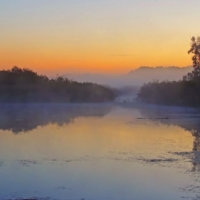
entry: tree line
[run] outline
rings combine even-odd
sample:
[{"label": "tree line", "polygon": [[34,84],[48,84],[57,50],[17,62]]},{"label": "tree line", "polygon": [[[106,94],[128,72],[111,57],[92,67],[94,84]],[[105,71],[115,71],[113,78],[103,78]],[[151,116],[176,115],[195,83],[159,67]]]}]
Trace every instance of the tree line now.
[{"label": "tree line", "polygon": [[192,72],[185,75],[181,80],[177,81],[154,81],[144,84],[140,89],[138,95],[138,99],[143,102],[156,104],[175,105],[187,106],[198,107],[200,106],[200,37],[192,37],[191,40],[191,47],[188,53],[193,55],[192,56],[193,66],[193,70]]},{"label": "tree line", "polygon": [[69,103],[92,102],[100,102],[113,101],[116,95],[115,91],[108,87],[92,83],[82,83],[78,82],[59,76],[57,78],[51,79],[46,76],[37,74],[37,73],[29,69],[25,68],[23,69],[16,66],[9,70],[0,70],[0,102],[17,102],[21,103],[26,102],[34,102],[65,103]]}]

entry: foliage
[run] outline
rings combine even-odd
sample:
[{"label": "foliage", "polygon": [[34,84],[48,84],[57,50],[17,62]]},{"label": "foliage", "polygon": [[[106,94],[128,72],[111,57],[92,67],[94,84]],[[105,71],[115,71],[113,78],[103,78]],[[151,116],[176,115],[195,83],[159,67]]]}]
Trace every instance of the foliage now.
[{"label": "foliage", "polygon": [[0,71],[0,102],[58,102],[62,103],[71,102],[101,102],[112,101],[115,97],[114,91],[107,87],[96,84],[90,83],[80,83],[75,81],[69,80],[60,76],[55,79],[49,79],[47,76],[39,75],[35,72],[29,69],[22,69],[15,66],[10,70],[4,70]]},{"label": "foliage", "polygon": [[189,51],[188,50],[189,55],[191,53],[193,54],[192,58],[193,64],[193,70],[192,72],[187,74],[187,75],[182,78],[185,80],[196,80],[200,79],[200,37],[194,38],[196,37],[192,37],[191,40],[191,47]]},{"label": "foliage", "polygon": [[141,101],[154,104],[176,105],[187,106],[199,106],[200,104],[200,93],[196,91],[200,91],[200,85],[193,81],[188,81],[182,80],[180,81],[172,81],[174,82],[167,81],[159,82],[157,81],[151,82],[142,86],[138,94],[138,97]]},{"label": "foliage", "polygon": [[141,87],[139,92],[138,95],[138,99],[144,102],[158,104],[172,105],[191,106],[200,106],[200,37],[194,38],[196,37],[192,37],[191,40],[191,49],[187,52],[192,54],[193,67],[193,71],[185,76],[184,76],[182,80],[178,81],[163,81],[161,82],[155,81],[145,84]]}]

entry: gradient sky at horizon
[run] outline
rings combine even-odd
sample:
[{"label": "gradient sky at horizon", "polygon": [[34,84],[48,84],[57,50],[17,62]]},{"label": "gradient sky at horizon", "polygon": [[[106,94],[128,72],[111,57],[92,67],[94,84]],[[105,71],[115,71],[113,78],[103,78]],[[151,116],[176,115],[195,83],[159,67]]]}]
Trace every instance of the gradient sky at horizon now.
[{"label": "gradient sky at horizon", "polygon": [[190,46],[190,39],[193,35],[196,36],[200,33],[200,27],[198,25],[200,1],[194,0],[126,0],[122,1],[118,0],[16,0],[0,0],[0,25],[1,29],[0,36],[0,69],[6,68],[10,68],[15,65],[22,67],[27,67],[42,72],[52,71],[105,73],[124,73],[141,66],[186,66],[191,65],[191,57],[186,53]]}]

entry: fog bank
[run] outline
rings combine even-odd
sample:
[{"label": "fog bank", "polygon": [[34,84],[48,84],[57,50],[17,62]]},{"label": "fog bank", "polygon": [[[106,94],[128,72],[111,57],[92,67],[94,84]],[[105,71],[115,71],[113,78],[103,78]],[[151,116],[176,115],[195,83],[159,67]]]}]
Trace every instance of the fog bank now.
[{"label": "fog bank", "polygon": [[183,79],[182,78],[183,76],[192,71],[192,67],[182,67],[184,68],[172,66],[168,67],[148,67],[144,66],[139,68],[135,70],[131,70],[129,73],[121,75],[100,74],[85,73],[83,74],[64,74],[64,77],[75,80],[75,81],[84,82],[91,82],[106,85],[113,87],[117,87],[132,86],[137,86],[139,87],[145,83],[150,81],[157,80],[161,81],[168,80],[170,81]]}]

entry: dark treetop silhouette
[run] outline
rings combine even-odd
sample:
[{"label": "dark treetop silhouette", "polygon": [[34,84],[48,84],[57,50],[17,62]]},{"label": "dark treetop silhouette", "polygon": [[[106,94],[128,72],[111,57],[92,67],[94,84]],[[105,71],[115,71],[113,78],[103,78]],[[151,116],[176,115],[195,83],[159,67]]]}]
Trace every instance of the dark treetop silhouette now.
[{"label": "dark treetop silhouette", "polygon": [[58,77],[55,79],[49,79],[47,76],[39,75],[35,72],[29,69],[22,69],[14,66],[11,70],[4,70],[0,71],[0,102],[57,102],[61,103],[72,102],[103,102],[110,101],[114,100],[115,96],[115,92],[111,89],[107,87],[100,85],[92,83],[81,83],[74,81],[66,79],[68,78]]},{"label": "dark treetop silhouette", "polygon": [[151,103],[160,104],[173,105],[190,106],[199,107],[200,105],[200,37],[194,38],[196,37],[192,37],[191,42],[191,47],[188,53],[194,55],[192,56],[193,64],[193,71],[182,78],[182,80],[178,81],[161,81],[163,82],[155,81],[151,82],[143,85],[140,90],[138,94],[138,99],[144,102]]}]

